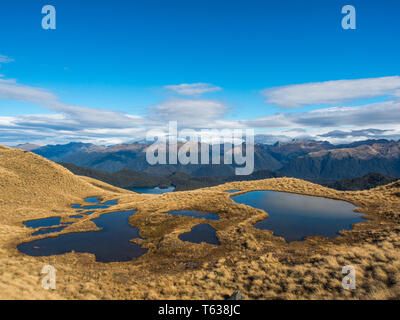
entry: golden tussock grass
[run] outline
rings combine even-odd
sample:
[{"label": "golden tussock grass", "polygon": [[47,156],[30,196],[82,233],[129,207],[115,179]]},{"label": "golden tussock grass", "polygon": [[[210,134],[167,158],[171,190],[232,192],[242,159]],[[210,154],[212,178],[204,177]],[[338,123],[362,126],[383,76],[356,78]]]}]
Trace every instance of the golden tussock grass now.
[{"label": "golden tussock grass", "polygon": [[[367,191],[341,192],[297,179],[285,178],[227,183],[216,187],[158,195],[140,195],[88,178],[76,176],[60,166],[31,153],[0,146],[0,298],[5,299],[222,299],[239,288],[246,299],[400,299],[400,196],[400,182]],[[148,248],[148,253],[135,260],[122,263],[98,263],[91,254],[75,253],[45,257],[30,257],[19,252],[15,247],[20,243],[32,240],[31,231],[22,224],[28,220],[60,215],[64,221],[75,222],[58,234],[99,229],[91,220],[110,210],[101,210],[79,222],[67,217],[76,212],[70,207],[72,203],[81,203],[83,198],[95,196],[107,200],[118,199],[119,203],[112,211],[138,209],[129,222],[139,229],[143,239],[133,240]],[[309,237],[305,241],[288,243],[271,232],[254,229],[253,224],[268,217],[266,212],[234,203],[226,190],[237,189],[243,192],[255,190],[272,190],[317,196],[348,201],[359,207],[368,219],[336,238]],[[221,216],[219,221],[206,221],[216,229],[221,245],[195,244],[180,241],[178,236],[205,220],[164,214],[169,211],[183,209],[213,212]],[[41,288],[41,268],[48,263],[57,269],[57,289],[48,291]],[[343,290],[341,268],[350,264],[356,268],[356,290]]]}]

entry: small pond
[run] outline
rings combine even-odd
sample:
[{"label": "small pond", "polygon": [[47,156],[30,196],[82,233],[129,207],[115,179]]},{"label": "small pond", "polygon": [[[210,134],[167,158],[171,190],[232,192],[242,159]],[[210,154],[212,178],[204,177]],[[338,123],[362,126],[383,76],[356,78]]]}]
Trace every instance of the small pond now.
[{"label": "small pond", "polygon": [[148,251],[139,245],[130,241],[131,239],[139,238],[138,229],[131,226],[128,219],[136,210],[108,213],[104,214],[97,218],[92,220],[98,227],[103,229],[100,231],[83,232],[64,234],[57,237],[46,238],[18,245],[18,250],[25,254],[32,256],[46,256],[62,254],[69,252],[73,250],[77,252],[93,253],[96,257],[96,261],[102,262],[125,261],[129,261],[142,255]]},{"label": "small pond", "polygon": [[330,238],[338,236],[338,231],[351,229],[353,224],[364,221],[359,213],[354,212],[355,206],[348,202],[323,198],[281,192],[269,191],[255,191],[231,197],[235,202],[246,205],[266,211],[270,215],[266,219],[255,224],[256,229],[269,230],[273,231],[275,235],[283,237],[288,241],[298,241],[303,240],[307,236],[322,236]]},{"label": "small pond", "polygon": [[24,222],[24,225],[29,228],[38,228],[55,226],[60,225],[61,218],[59,217],[51,217],[49,218],[48,218],[32,220]]},{"label": "small pond", "polygon": [[200,224],[193,227],[190,232],[184,233],[179,236],[179,240],[186,241],[194,243],[201,243],[203,242],[216,245],[220,245],[220,243],[217,237],[216,233],[216,229],[215,229],[211,226],[208,224]]},{"label": "small pond", "polygon": [[90,198],[85,198],[84,201],[88,203],[99,203],[99,199],[96,197],[88,197]]}]

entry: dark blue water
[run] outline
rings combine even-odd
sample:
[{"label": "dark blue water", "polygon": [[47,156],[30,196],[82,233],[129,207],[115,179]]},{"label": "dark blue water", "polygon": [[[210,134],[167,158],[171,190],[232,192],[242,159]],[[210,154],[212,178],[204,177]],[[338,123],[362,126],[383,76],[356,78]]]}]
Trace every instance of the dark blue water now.
[{"label": "dark blue water", "polygon": [[73,251],[96,254],[96,261],[102,262],[123,261],[129,261],[146,253],[148,251],[139,245],[128,240],[139,238],[138,229],[129,225],[129,218],[136,210],[127,211],[104,214],[98,218],[91,220],[99,227],[103,229],[100,231],[95,231],[65,234],[54,238],[47,238],[18,245],[18,250],[25,254],[32,256],[46,256],[62,254]]},{"label": "dark blue water", "polygon": [[158,187],[152,188],[129,188],[130,191],[133,191],[138,193],[151,194],[162,194],[172,192],[176,189],[174,188],[176,187],[172,186],[167,188],[162,189]]},{"label": "dark blue water", "polygon": [[302,240],[307,236],[313,236],[317,235],[332,238],[338,236],[338,231],[351,229],[353,223],[358,223],[363,221],[361,214],[354,212],[355,206],[347,202],[319,197],[314,197],[281,192],[269,191],[255,191],[231,197],[235,202],[263,210],[270,214],[268,218],[255,224],[256,229],[269,230],[273,231],[275,235],[283,237],[288,241],[298,241]]},{"label": "dark blue water", "polygon": [[167,214],[174,215],[185,216],[198,218],[202,218],[210,220],[219,220],[219,216],[217,214],[205,212],[197,211],[180,210],[178,211],[173,211],[167,212]]},{"label": "dark blue water", "polygon": [[118,204],[118,200],[109,200],[111,201],[107,201],[101,204],[104,204],[102,205],[113,206]]},{"label": "dark blue water", "polygon": [[72,215],[68,217],[72,218],[77,219],[79,218],[82,218],[84,216],[82,215]]},{"label": "dark blue water", "polygon": [[59,217],[49,217],[51,218],[47,218],[34,220],[24,222],[24,224],[26,227],[33,228],[37,228],[55,226],[60,225],[61,218]]},{"label": "dark blue water", "polygon": [[179,237],[180,240],[195,243],[200,243],[205,242],[211,244],[220,245],[220,243],[216,235],[216,230],[208,224],[200,224],[193,227],[190,232],[181,234]]},{"label": "dark blue water", "polygon": [[97,197],[93,197],[91,198],[85,198],[84,201],[88,203],[99,203],[99,199]]}]

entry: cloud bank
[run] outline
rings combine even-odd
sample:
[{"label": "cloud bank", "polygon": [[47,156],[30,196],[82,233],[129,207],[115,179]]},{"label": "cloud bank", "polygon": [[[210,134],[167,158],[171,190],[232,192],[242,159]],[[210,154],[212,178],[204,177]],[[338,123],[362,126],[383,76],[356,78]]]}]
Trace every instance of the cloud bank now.
[{"label": "cloud bank", "polygon": [[214,92],[222,90],[222,88],[215,86],[211,84],[203,83],[195,83],[193,84],[188,84],[170,85],[163,87],[165,88],[173,91],[180,95],[193,96],[199,96],[205,93],[210,92]]},{"label": "cloud bank", "polygon": [[[264,91],[270,102],[282,107],[318,104],[325,104],[329,106],[305,112],[283,110],[282,112],[262,117],[236,120],[229,119],[229,112],[235,108],[218,100],[204,99],[197,97],[178,97],[167,100],[157,105],[147,107],[143,116],[115,111],[65,104],[53,93],[45,89],[23,85],[12,79],[0,78],[0,99],[32,103],[45,108],[52,112],[48,114],[27,114],[16,116],[0,116],[0,144],[13,145],[28,142],[42,145],[75,141],[90,142],[105,145],[130,142],[144,138],[149,129],[165,128],[170,120],[177,121],[180,128],[210,129],[237,128],[254,128],[260,135],[260,141],[267,141],[272,144],[278,140],[285,141],[295,138],[308,138],[323,139],[335,143],[375,138],[400,139],[400,77],[352,80],[345,80],[272,88]],[[383,95],[391,96],[387,101],[360,105],[330,106],[336,103],[359,98],[374,97]],[[189,95],[210,92],[211,85],[179,85],[182,94]]]},{"label": "cloud bank", "polygon": [[327,105],[340,104],[344,102],[353,101],[357,99],[380,97],[388,95],[395,96],[399,96],[400,88],[400,76],[394,76],[392,77],[387,77],[363,79],[351,80],[344,80],[321,82],[285,86],[281,87],[264,89],[262,93],[266,98],[266,103],[275,105],[282,108],[297,108],[309,105]]}]

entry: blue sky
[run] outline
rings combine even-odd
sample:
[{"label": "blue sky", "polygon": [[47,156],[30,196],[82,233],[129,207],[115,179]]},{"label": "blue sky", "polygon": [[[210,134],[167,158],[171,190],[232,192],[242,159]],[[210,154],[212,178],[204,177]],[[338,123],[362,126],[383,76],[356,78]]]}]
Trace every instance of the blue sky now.
[{"label": "blue sky", "polygon": [[[130,0],[64,1],[13,0],[0,3],[0,143],[10,145],[31,141],[39,144],[58,143],[80,140],[106,144],[130,141],[141,137],[148,129],[177,118],[181,125],[195,128],[212,127],[252,127],[276,140],[303,136],[316,138],[334,131],[349,132],[347,137],[323,137],[334,141],[378,137],[399,138],[399,125],[400,69],[399,57],[400,1],[285,0],[281,1],[169,0]],[[57,30],[43,30],[41,26],[41,7],[50,3],[56,8]],[[357,30],[343,30],[341,26],[341,9],[346,3],[356,7]],[[323,110],[340,107],[349,121],[322,119]],[[183,84],[207,89],[201,94],[182,94],[178,86]],[[351,131],[377,129],[382,131],[365,131],[365,135],[353,136]],[[335,109],[330,114],[340,114]],[[383,116],[390,113],[390,120]],[[317,98],[310,99],[317,92]]]}]

